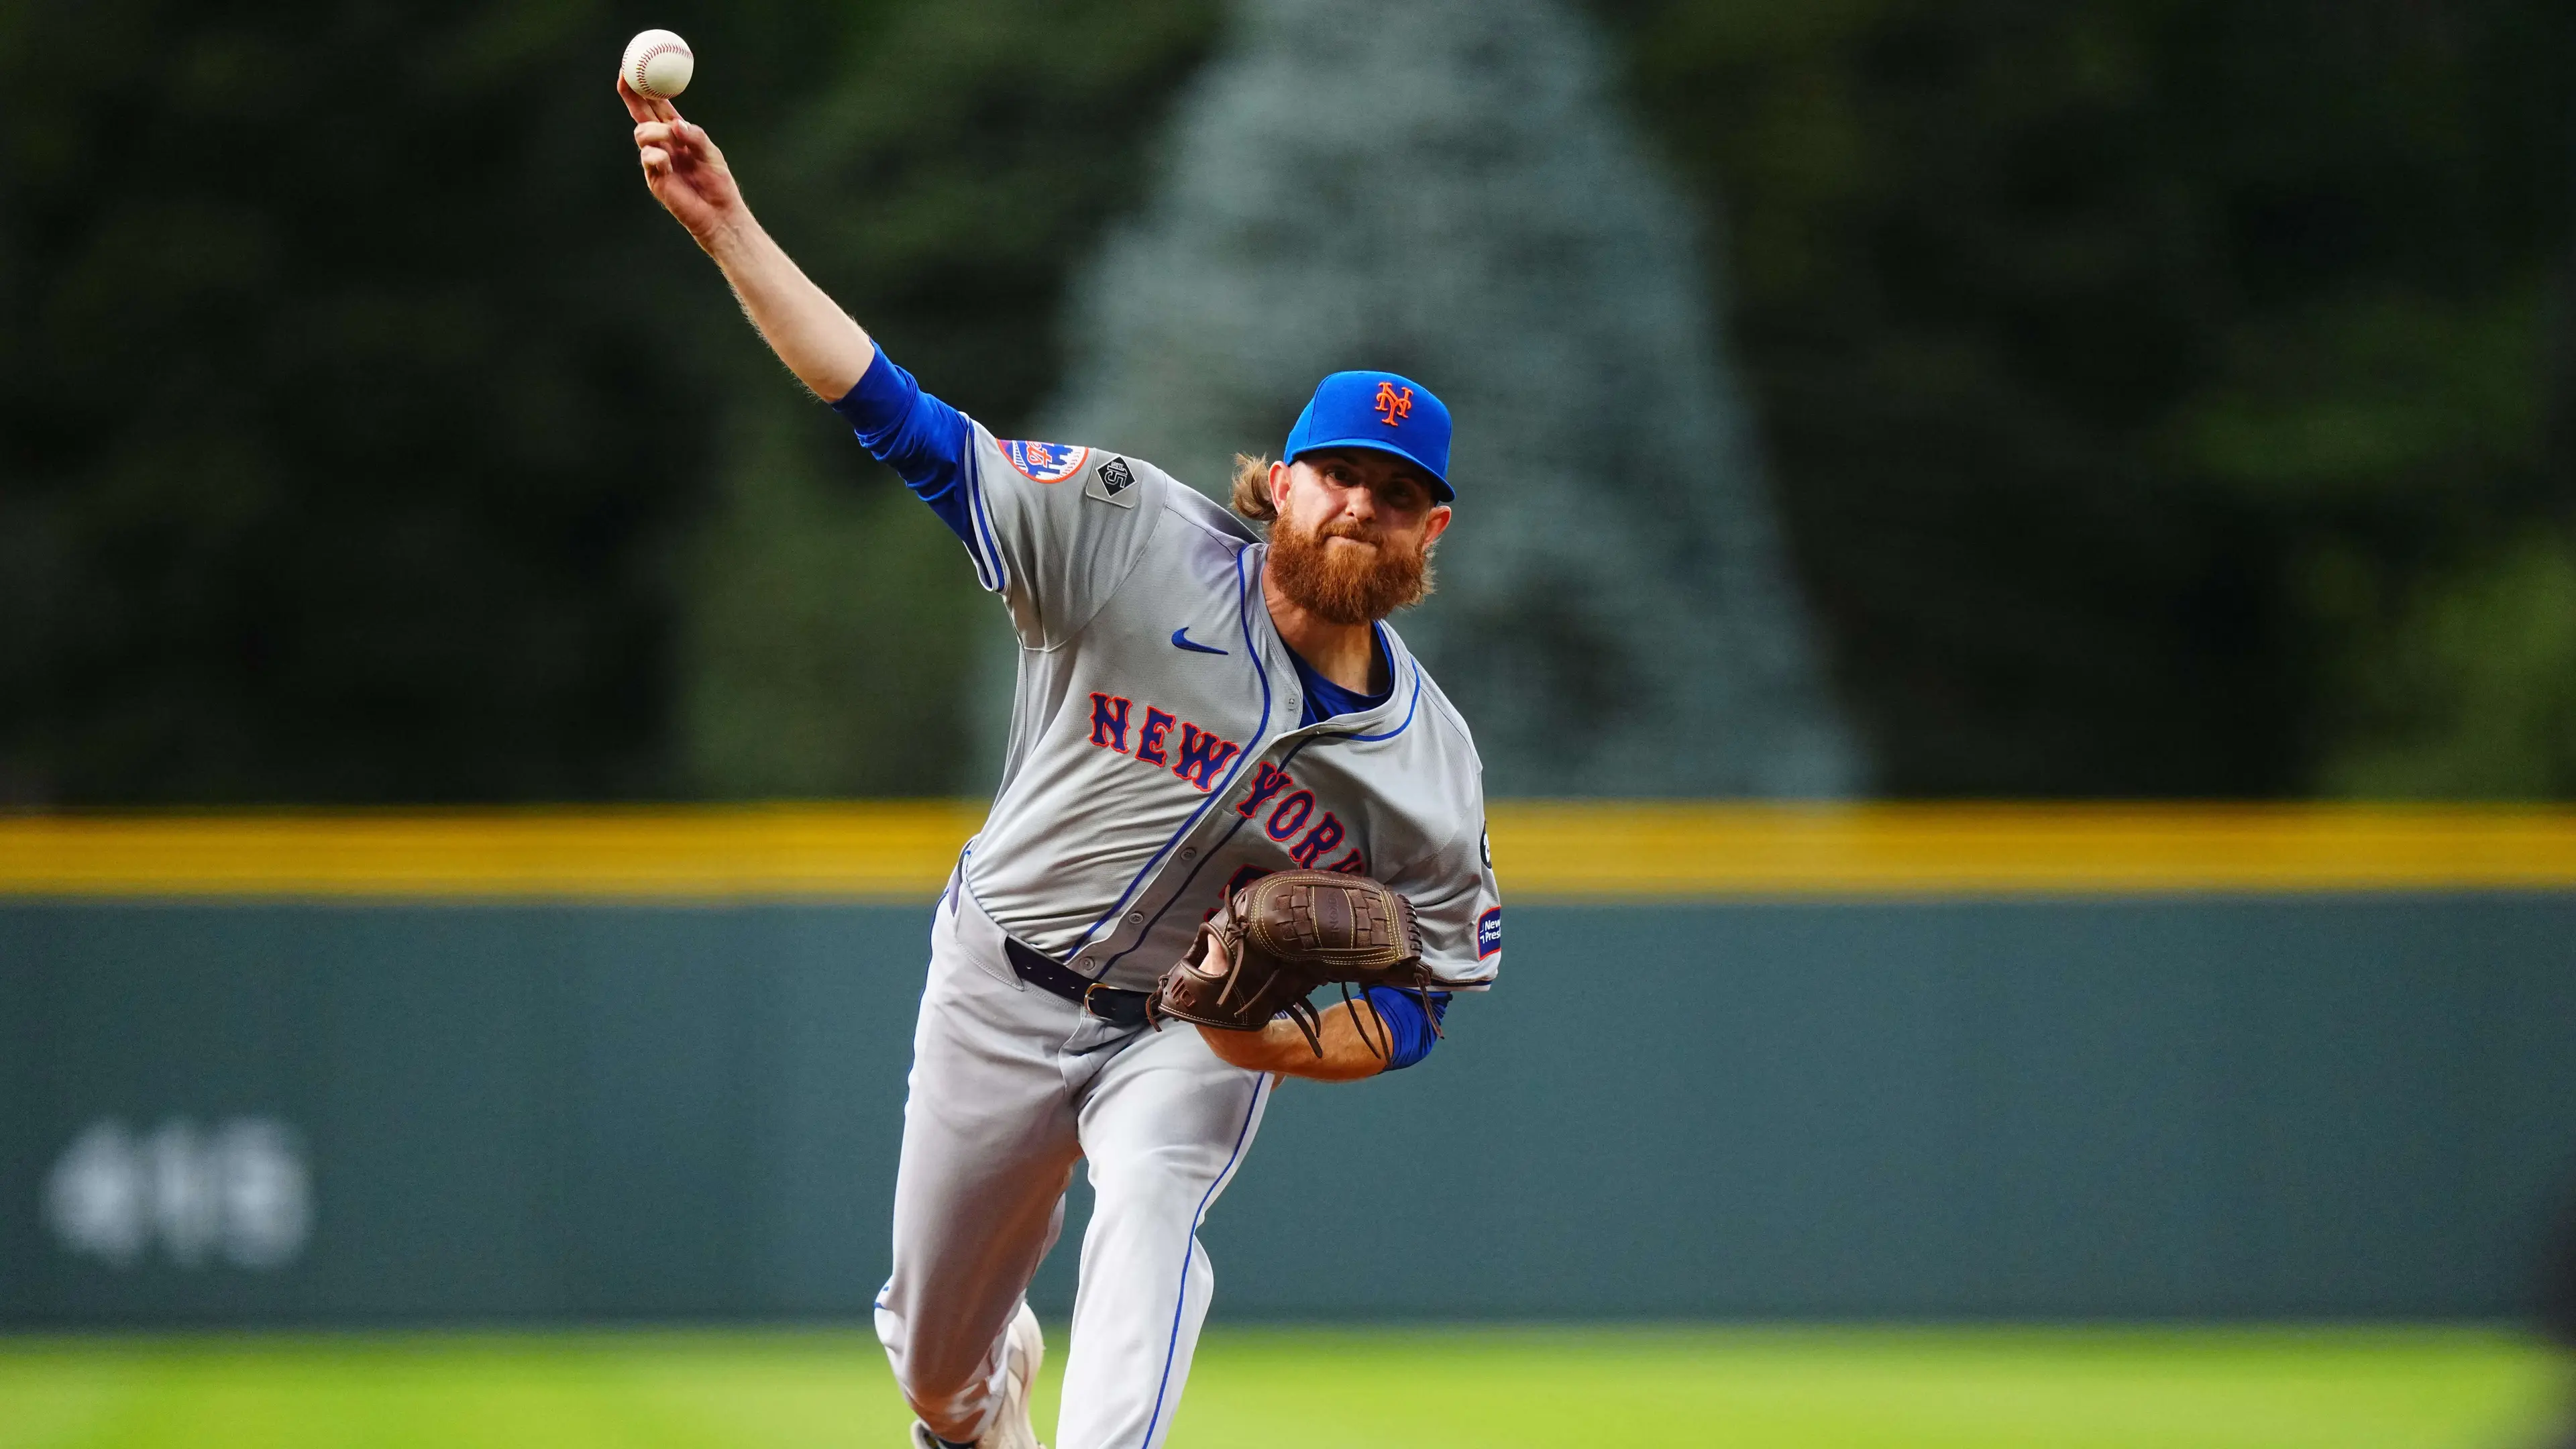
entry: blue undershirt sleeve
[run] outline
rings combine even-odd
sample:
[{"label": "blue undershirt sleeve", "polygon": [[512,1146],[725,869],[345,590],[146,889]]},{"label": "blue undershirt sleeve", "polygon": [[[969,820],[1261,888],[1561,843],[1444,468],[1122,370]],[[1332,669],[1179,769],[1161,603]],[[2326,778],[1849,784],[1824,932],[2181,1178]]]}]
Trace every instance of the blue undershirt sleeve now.
[{"label": "blue undershirt sleeve", "polygon": [[1426,1057],[1439,1039],[1433,1023],[1443,1019],[1451,997],[1447,992],[1430,992],[1431,1011],[1427,1016],[1420,1001],[1413,993],[1377,985],[1366,989],[1366,996],[1390,1030],[1392,1038],[1388,1072],[1409,1067]]},{"label": "blue undershirt sleeve", "polygon": [[962,540],[972,544],[967,492],[960,486],[972,441],[972,427],[957,410],[921,389],[912,376],[879,350],[866,372],[845,396],[831,405],[875,457],[894,468],[903,481]]}]

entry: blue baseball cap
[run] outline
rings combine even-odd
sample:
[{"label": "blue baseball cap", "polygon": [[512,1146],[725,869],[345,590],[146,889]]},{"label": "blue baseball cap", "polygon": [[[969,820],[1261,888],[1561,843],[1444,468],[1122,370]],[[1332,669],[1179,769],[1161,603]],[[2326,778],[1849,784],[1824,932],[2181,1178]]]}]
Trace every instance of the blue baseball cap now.
[{"label": "blue baseball cap", "polygon": [[1339,447],[1366,448],[1398,455],[1427,473],[1436,498],[1445,504],[1456,496],[1447,479],[1452,426],[1448,409],[1431,391],[1397,374],[1375,371],[1344,371],[1325,376],[1287,437],[1283,459],[1291,463],[1307,452]]}]

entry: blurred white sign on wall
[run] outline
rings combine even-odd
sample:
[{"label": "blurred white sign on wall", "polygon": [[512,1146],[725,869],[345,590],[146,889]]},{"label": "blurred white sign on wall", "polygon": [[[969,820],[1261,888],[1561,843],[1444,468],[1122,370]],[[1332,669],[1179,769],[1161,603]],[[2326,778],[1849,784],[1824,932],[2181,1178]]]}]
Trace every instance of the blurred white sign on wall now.
[{"label": "blurred white sign on wall", "polygon": [[261,1117],[241,1117],[204,1129],[187,1119],[172,1119],[141,1135],[114,1118],[97,1120],[75,1137],[58,1158],[46,1182],[45,1216],[65,1250],[125,1269],[143,1262],[157,1245],[172,1263],[193,1269],[216,1259],[247,1270],[272,1270],[291,1264],[308,1244],[314,1216],[312,1177],[300,1136],[284,1123]]}]

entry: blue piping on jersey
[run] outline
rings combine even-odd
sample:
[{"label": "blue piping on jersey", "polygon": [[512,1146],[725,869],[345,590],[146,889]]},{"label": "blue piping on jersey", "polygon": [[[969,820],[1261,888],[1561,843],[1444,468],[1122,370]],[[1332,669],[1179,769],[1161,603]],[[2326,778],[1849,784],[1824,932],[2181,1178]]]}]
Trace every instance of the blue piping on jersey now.
[{"label": "blue piping on jersey", "polygon": [[1372,678],[1376,659],[1388,662],[1391,680],[1387,688],[1373,692],[1346,688],[1314,668],[1292,645],[1287,650],[1307,693],[1300,719],[1300,727],[1324,725],[1344,716],[1362,716],[1377,712],[1387,705],[1401,680],[1394,670],[1394,650],[1389,646],[1383,622],[1372,624]]},{"label": "blue piping on jersey", "polygon": [[[1422,672],[1416,660],[1413,687],[1408,699],[1407,714],[1393,729],[1378,734],[1322,731],[1315,738],[1348,740],[1359,742],[1379,742],[1399,736],[1411,723],[1418,708]],[[1380,649],[1393,667],[1395,651],[1385,646],[1386,633],[1383,621],[1379,621],[1374,627],[1378,636]],[[1382,696],[1362,713],[1373,712],[1384,705],[1396,686],[1392,682],[1387,696]],[[1317,728],[1343,716],[1334,715],[1305,724],[1301,728]],[[1310,674],[1311,668],[1291,649],[1291,657],[1297,661],[1301,675]],[[1309,691],[1308,707],[1314,704],[1314,680],[1306,681]]]},{"label": "blue piping on jersey", "polygon": [[1267,1073],[1255,1073],[1252,1099],[1227,1162],[1202,1197],[1186,1235],[1175,1313],[1167,1346],[1166,1360],[1158,1385],[1157,1397],[1141,1445],[1151,1447],[1168,1392],[1173,1365],[1177,1355],[1178,1331],[1186,1312],[1188,1274],[1196,1245],[1195,1234],[1216,1194],[1226,1185],[1241,1157],[1269,1081]]},{"label": "blue piping on jersey", "polygon": [[[1225,834],[1210,846],[1166,900],[1141,929],[1135,943],[1110,958],[1095,979],[1101,979],[1125,957],[1141,947],[1171,908],[1186,895],[1189,887],[1201,869],[1229,844],[1245,821],[1239,820],[1229,826]],[[1414,671],[1414,684],[1409,698],[1407,715],[1394,729],[1378,734],[1338,734],[1320,731],[1300,740],[1281,757],[1277,767],[1283,771],[1307,745],[1321,741],[1344,740],[1363,742],[1377,742],[1395,737],[1409,727],[1418,709],[1422,673],[1417,660]],[[1247,650],[1253,652],[1257,668],[1259,656],[1253,648],[1249,634],[1247,613],[1245,624]],[[1240,581],[1242,553],[1237,554],[1238,577]],[[1127,897],[1122,896],[1118,906],[1112,912],[1124,907]],[[1267,707],[1265,702],[1264,720],[1266,724]],[[1093,929],[1097,929],[1099,923],[1095,921]],[[1090,940],[1086,932],[1085,945]],[[1184,832],[1191,827],[1185,823]],[[1268,685],[1264,674],[1265,691]]]},{"label": "blue piping on jersey", "polygon": [[[1115,919],[1181,838],[1193,830],[1205,812],[1225,796],[1255,752],[1248,744],[1237,756],[1223,783],[1212,789],[1177,830],[1146,862],[1109,910],[1091,924],[1064,956],[1069,965],[1090,943],[1105,924]],[[1237,550],[1233,559],[1238,581],[1238,623],[1262,693],[1262,710],[1250,743],[1258,743],[1265,732],[1272,707],[1272,690],[1258,651],[1254,648],[1250,627],[1243,559],[1249,548]],[[1108,970],[1105,964],[1095,981]]]},{"label": "blue piping on jersey", "polygon": [[[971,449],[965,470],[969,491],[970,512],[989,559],[989,568],[984,555],[977,558],[979,580],[988,592],[999,594],[1007,589],[1009,579],[1006,563],[1000,552],[989,517],[989,509],[981,483],[981,457],[978,449]],[[977,552],[970,545],[970,556]]]},{"label": "blue piping on jersey", "polygon": [[1408,702],[1408,710],[1404,720],[1393,729],[1379,734],[1350,733],[1346,734],[1322,733],[1317,738],[1345,740],[1359,742],[1377,742],[1393,738],[1403,732],[1411,723],[1417,710],[1421,684],[1421,672],[1417,663],[1415,671],[1414,687]]},{"label": "blue piping on jersey", "polygon": [[[1251,818],[1244,816],[1231,823],[1223,835],[1209,846],[1164,903],[1143,926],[1135,943],[1111,958],[1103,968],[1102,976],[1144,944],[1160,921],[1185,895],[1198,873],[1224,849]],[[1314,742],[1314,736],[1299,741],[1282,755],[1277,768],[1283,771],[1307,745]]]},{"label": "blue piping on jersey", "polygon": [[[1441,1019],[1452,994],[1445,991],[1433,992],[1434,1009],[1427,1018],[1411,995],[1382,987],[1372,987],[1363,993],[1379,1009],[1381,1019],[1410,1039],[1388,1059],[1387,1071],[1406,1069],[1427,1057],[1440,1038],[1433,1023]],[[1244,817],[1231,822],[1226,832],[1208,848],[1139,932],[1136,943],[1111,958],[1101,971],[1101,978],[1146,941],[1173,906],[1186,897],[1199,872],[1220,855],[1250,818]],[[1278,767],[1283,773],[1305,747],[1329,736],[1310,736],[1299,741],[1281,756]],[[1399,1018],[1409,1019],[1411,1030]]]}]

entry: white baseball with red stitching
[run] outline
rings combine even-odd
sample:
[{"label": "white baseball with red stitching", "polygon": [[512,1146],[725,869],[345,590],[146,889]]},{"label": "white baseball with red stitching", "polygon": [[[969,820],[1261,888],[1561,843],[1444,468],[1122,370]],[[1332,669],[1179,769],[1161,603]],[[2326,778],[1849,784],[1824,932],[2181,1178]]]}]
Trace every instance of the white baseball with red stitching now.
[{"label": "white baseball with red stitching", "polygon": [[647,98],[668,99],[678,96],[690,82],[694,69],[694,55],[684,40],[673,31],[652,28],[637,34],[627,45],[621,70],[628,87]]}]

